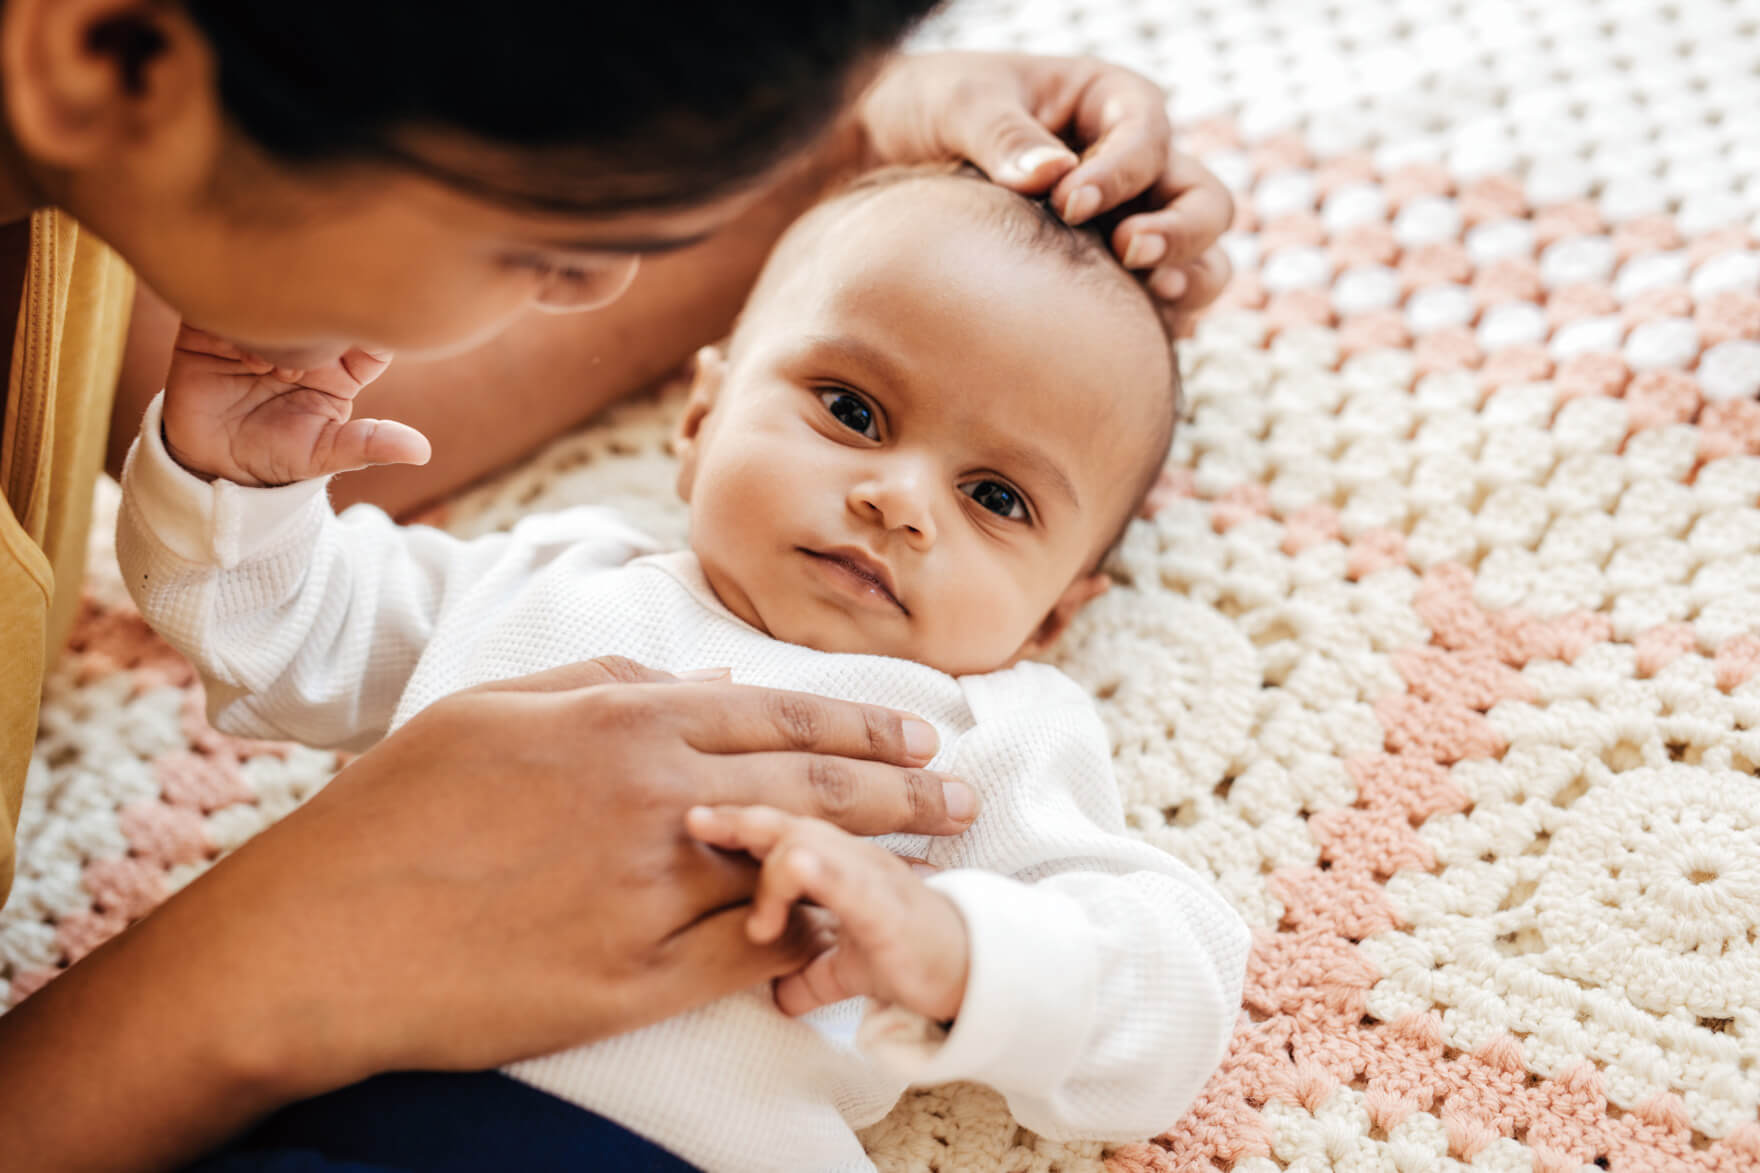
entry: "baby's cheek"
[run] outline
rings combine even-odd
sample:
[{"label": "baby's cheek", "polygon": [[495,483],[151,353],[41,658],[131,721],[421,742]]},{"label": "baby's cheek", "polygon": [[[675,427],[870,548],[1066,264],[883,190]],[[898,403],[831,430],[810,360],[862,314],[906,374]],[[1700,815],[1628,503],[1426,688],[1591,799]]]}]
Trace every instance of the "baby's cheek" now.
[{"label": "baby's cheek", "polygon": [[1006,569],[987,569],[981,573],[962,574],[944,593],[945,605],[936,611],[932,641],[937,654],[955,675],[988,672],[1004,666],[1037,627],[1039,619]]}]

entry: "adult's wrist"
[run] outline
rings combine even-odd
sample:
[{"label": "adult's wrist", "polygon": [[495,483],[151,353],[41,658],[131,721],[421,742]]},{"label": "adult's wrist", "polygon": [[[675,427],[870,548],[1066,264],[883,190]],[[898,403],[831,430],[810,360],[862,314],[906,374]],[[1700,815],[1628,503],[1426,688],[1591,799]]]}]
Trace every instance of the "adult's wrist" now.
[{"label": "adult's wrist", "polygon": [[883,86],[893,71],[907,67],[912,55],[901,51],[893,51],[884,57],[838,127],[837,149],[842,167],[840,175],[858,175],[898,161],[885,156],[877,144],[880,137],[870,119],[872,112],[871,96]]}]

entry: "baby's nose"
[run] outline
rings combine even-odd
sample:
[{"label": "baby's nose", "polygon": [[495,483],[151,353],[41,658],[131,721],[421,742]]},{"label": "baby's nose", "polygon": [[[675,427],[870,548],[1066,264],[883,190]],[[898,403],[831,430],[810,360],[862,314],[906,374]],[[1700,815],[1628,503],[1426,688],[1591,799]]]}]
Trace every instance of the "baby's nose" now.
[{"label": "baby's nose", "polygon": [[857,487],[850,497],[850,508],[865,520],[889,530],[902,532],[913,544],[921,546],[934,543],[936,531],[931,500],[915,477],[904,475],[875,479]]}]

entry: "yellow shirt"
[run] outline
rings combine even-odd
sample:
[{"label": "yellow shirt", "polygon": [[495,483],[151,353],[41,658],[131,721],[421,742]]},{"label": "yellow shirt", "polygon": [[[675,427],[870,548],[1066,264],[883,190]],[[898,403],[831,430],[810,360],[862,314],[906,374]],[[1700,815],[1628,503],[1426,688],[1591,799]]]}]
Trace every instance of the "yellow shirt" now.
[{"label": "yellow shirt", "polygon": [[10,887],[15,859],[14,835],[35,734],[43,677],[71,627],[83,574],[93,484],[104,457],[108,420],[122,357],[133,294],[133,275],[115,253],[66,214],[47,209],[31,216],[28,262],[14,343],[4,421],[0,425],[0,904]]}]

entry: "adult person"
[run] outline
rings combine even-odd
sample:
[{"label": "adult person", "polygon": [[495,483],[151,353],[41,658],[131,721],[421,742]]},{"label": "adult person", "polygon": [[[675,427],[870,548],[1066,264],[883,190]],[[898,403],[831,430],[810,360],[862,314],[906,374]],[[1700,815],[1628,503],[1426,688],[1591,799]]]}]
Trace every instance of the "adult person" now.
[{"label": "adult person", "polygon": [[[287,366],[320,367],[359,344],[420,353],[480,341],[535,308],[592,309],[625,293],[642,257],[712,236],[743,218],[748,231],[699,258],[737,276],[766,222],[849,165],[966,154],[1000,181],[1044,191],[1074,219],[1140,196],[1147,206],[1113,240],[1189,302],[1201,301],[1224,272],[1210,247],[1229,212],[1214,179],[1170,152],[1161,95],[1136,75],[1092,63],[974,55],[880,65],[879,54],[926,5],[920,0],[599,6],[503,0],[491,10],[316,0],[282,6],[200,0],[5,0],[0,9],[0,222],[12,222],[0,285],[20,295],[0,454],[0,810],[0,870],[5,876],[44,667],[66,632],[104,429],[136,275],[179,314]],[[681,813],[694,802],[761,802],[831,818],[851,831],[953,833],[971,818],[969,789],[923,770],[934,743],[907,715],[594,662],[449,697],[351,764],[316,798],[0,1020],[0,1132],[9,1169],[154,1168],[200,1149],[278,1104],[390,1069],[473,1069],[636,1027],[799,964],[808,926],[773,948],[753,948],[740,929],[751,870],[685,841]],[[657,288],[597,344],[641,351],[629,329],[666,320],[667,293]],[[452,409],[496,386],[481,367],[430,392]]]}]

